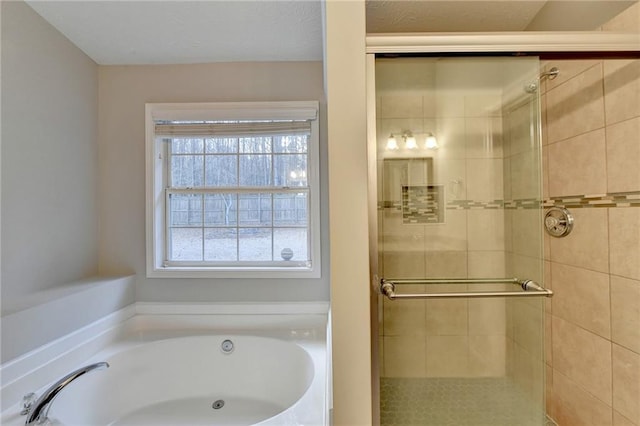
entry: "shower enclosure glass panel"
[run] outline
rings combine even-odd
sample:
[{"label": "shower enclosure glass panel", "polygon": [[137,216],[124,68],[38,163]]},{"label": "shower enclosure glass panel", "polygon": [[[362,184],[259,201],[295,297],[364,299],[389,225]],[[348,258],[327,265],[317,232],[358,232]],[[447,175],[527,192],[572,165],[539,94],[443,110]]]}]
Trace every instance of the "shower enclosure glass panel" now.
[{"label": "shower enclosure glass panel", "polygon": [[[464,278],[528,278],[544,285],[542,248],[540,108],[538,88],[539,66],[538,58],[376,58],[375,68],[378,270],[381,279]],[[543,297],[511,298],[412,300],[391,300],[379,296],[379,330],[380,416],[382,425],[523,426],[544,424]],[[512,284],[463,284],[398,284],[396,293],[514,290]]]}]

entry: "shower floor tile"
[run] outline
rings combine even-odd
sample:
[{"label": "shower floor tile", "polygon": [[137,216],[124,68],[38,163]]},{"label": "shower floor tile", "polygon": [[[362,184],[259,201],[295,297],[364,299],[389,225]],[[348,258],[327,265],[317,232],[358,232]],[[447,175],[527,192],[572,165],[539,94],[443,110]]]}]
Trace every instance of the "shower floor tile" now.
[{"label": "shower floor tile", "polygon": [[541,426],[545,424],[544,415],[531,402],[509,379],[501,378],[381,378],[381,426]]}]

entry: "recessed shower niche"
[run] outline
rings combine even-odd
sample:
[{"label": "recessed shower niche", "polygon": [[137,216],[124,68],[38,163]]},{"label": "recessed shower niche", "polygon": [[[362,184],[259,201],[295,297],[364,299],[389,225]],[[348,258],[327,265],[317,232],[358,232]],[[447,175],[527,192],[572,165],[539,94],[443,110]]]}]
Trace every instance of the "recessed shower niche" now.
[{"label": "recessed shower niche", "polygon": [[433,157],[417,157],[415,158],[395,158],[383,160],[383,198],[382,205],[383,209],[389,209],[401,213],[401,224],[406,225],[434,224],[445,223],[445,193],[443,185],[434,184],[433,177]]}]

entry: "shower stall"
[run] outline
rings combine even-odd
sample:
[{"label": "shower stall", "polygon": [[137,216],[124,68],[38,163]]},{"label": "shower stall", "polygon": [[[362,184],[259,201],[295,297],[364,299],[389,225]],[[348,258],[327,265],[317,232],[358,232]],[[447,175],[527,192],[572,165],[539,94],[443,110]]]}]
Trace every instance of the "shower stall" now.
[{"label": "shower stall", "polygon": [[369,143],[370,180],[375,179],[376,197],[370,210],[375,210],[373,285],[378,287],[378,357],[380,393],[380,421],[382,425],[480,426],[544,425],[544,297],[552,294],[544,288],[542,235],[543,237],[539,82],[542,77],[538,57],[414,57],[378,55],[369,59],[370,92],[369,130],[376,135]]}]

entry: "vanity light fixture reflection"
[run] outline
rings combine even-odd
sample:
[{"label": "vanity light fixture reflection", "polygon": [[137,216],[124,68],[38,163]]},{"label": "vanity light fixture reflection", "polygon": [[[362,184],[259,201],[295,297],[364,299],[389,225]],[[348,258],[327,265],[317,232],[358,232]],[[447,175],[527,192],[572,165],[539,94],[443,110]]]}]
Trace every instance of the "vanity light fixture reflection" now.
[{"label": "vanity light fixture reflection", "polygon": [[405,140],[405,147],[412,150],[418,148],[417,142],[415,137],[413,136],[411,132],[408,132],[403,135],[403,137]]},{"label": "vanity light fixture reflection", "polygon": [[431,133],[428,133],[426,138],[425,141],[425,148],[433,150],[438,149],[439,147],[436,137]]},{"label": "vanity light fixture reflection", "polygon": [[[419,148],[416,137],[414,136],[412,132],[407,130],[402,132],[401,136],[403,140],[404,144],[403,148],[410,150],[415,150]],[[427,149],[434,150],[439,148],[437,140],[433,133],[427,133],[424,146],[426,150]],[[391,151],[399,150],[400,147],[396,138],[393,133],[389,135],[385,148],[386,150]]]},{"label": "vanity light fixture reflection", "polygon": [[389,138],[388,138],[386,146],[386,150],[398,150],[399,148],[397,141],[393,134],[390,134]]}]

